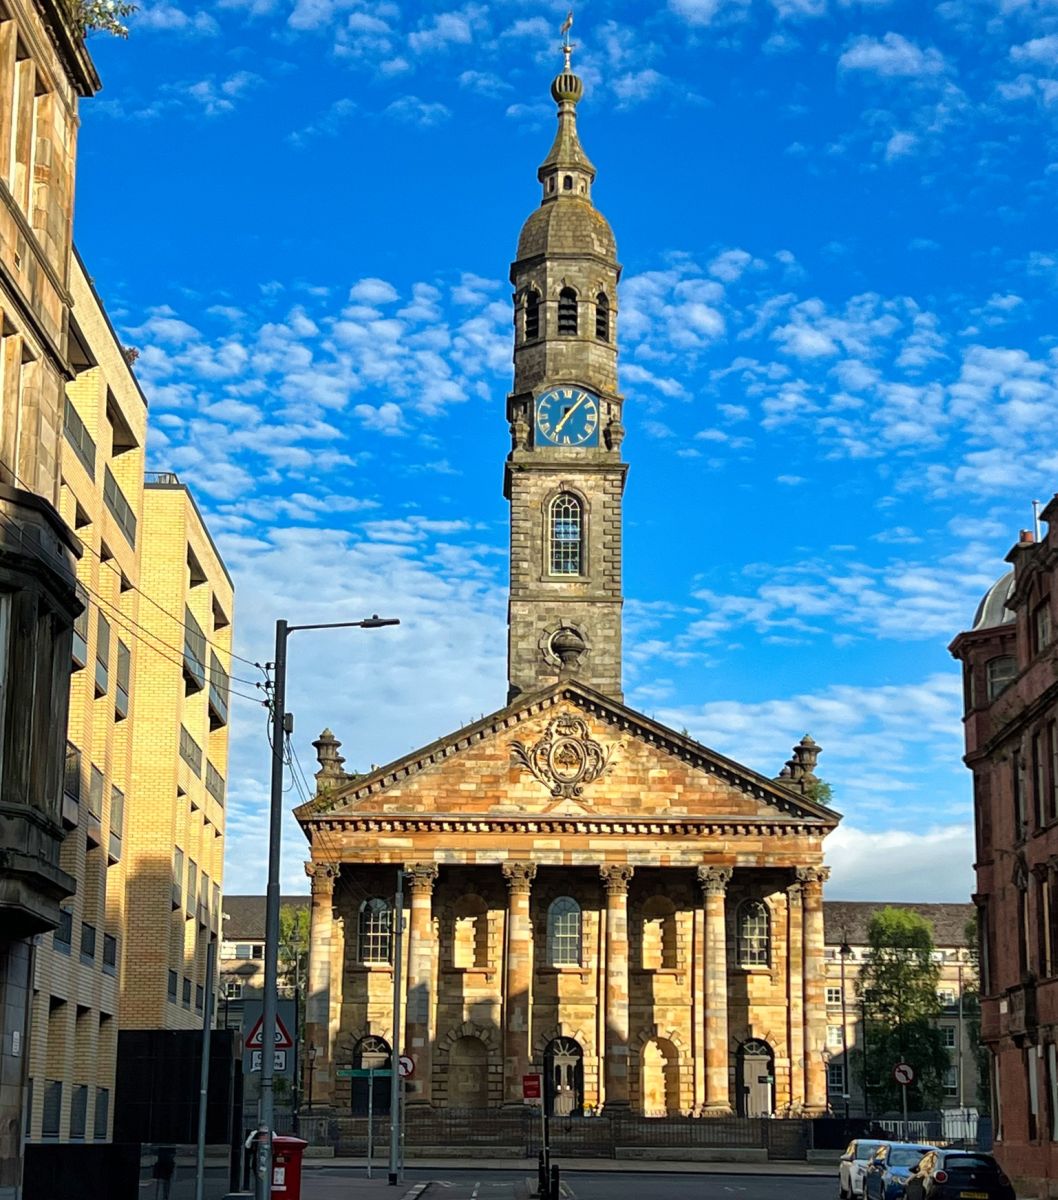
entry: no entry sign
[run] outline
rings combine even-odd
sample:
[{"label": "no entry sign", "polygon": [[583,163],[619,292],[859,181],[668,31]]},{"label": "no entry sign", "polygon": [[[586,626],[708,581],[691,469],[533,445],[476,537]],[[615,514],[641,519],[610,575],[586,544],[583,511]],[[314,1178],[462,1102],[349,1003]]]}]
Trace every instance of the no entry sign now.
[{"label": "no entry sign", "polygon": [[540,1074],[531,1074],[523,1076],[522,1082],[523,1100],[527,1103],[539,1103],[542,1098],[542,1082]]}]

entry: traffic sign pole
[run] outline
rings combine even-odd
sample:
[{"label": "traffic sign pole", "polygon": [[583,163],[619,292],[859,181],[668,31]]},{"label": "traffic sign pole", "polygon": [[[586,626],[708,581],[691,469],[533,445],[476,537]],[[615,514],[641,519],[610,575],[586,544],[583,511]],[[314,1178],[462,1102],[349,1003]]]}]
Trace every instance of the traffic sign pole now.
[{"label": "traffic sign pole", "polygon": [[908,1104],[907,1089],[915,1081],[915,1072],[913,1067],[907,1063],[902,1061],[895,1064],[893,1068],[893,1078],[901,1086],[902,1094],[903,1126],[903,1137],[907,1140]]}]

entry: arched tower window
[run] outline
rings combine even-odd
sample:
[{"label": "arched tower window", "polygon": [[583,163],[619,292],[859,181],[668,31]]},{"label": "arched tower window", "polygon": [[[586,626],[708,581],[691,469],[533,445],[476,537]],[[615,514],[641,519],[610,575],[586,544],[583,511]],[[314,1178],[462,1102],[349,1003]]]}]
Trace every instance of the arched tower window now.
[{"label": "arched tower window", "polygon": [[759,900],[745,900],[739,907],[737,913],[737,961],[740,966],[767,966],[770,962],[770,924],[767,906]]},{"label": "arched tower window", "polygon": [[560,291],[558,306],[558,334],[564,336],[572,336],[578,333],[578,301],[576,292],[571,288],[564,288]]},{"label": "arched tower window", "polygon": [[596,338],[602,341],[610,341],[610,310],[608,298],[605,293],[600,293],[596,301]]},{"label": "arched tower window", "polygon": [[524,336],[526,340],[534,340],[540,336],[540,294],[534,289],[530,289],[526,295],[524,313]]},{"label": "arched tower window", "polygon": [[391,960],[391,910],[388,901],[376,897],[365,901],[360,905],[358,937],[358,958],[362,964],[388,964]]},{"label": "arched tower window", "polygon": [[567,896],[562,896],[553,901],[548,910],[547,927],[548,964],[553,967],[562,966],[581,966],[581,909],[575,900]]},{"label": "arched tower window", "polygon": [[549,516],[550,574],[555,575],[578,575],[582,574],[583,552],[583,512],[580,500],[575,496],[568,493],[560,493],[551,502]]},{"label": "arched tower window", "polygon": [[565,175],[563,181],[563,187],[565,191],[573,191],[573,177],[569,175]]}]

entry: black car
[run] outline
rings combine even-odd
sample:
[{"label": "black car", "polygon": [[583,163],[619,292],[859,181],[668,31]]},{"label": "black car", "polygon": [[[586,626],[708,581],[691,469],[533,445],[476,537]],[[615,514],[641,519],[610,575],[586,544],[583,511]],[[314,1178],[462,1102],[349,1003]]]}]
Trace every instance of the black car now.
[{"label": "black car", "polygon": [[926,1154],[910,1174],[906,1182],[906,1200],[1015,1200],[1015,1193],[1010,1181],[992,1155],[964,1150],[934,1150]]}]

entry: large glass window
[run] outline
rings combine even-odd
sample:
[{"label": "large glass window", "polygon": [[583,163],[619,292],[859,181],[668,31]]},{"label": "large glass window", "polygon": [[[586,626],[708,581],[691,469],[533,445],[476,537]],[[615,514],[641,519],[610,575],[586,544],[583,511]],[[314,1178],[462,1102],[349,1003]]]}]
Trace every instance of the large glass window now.
[{"label": "large glass window", "polygon": [[548,961],[550,966],[581,966],[581,908],[572,897],[564,896],[556,899],[550,906],[548,912],[547,935]]},{"label": "large glass window", "polygon": [[360,907],[358,956],[360,962],[369,965],[388,964],[391,960],[391,910],[388,901],[377,897],[365,901]]},{"label": "large glass window", "polygon": [[738,962],[740,966],[768,966],[770,961],[770,926],[767,906],[759,900],[746,900],[739,906],[737,918],[737,948]]},{"label": "large glass window", "polygon": [[583,546],[583,510],[578,498],[568,493],[561,493],[552,500],[550,507],[550,574],[555,575],[578,575],[582,574]]},{"label": "large glass window", "polygon": [[1013,656],[1000,656],[989,661],[986,666],[988,700],[993,700],[1001,694],[1013,681],[1017,673],[1017,662]]}]

